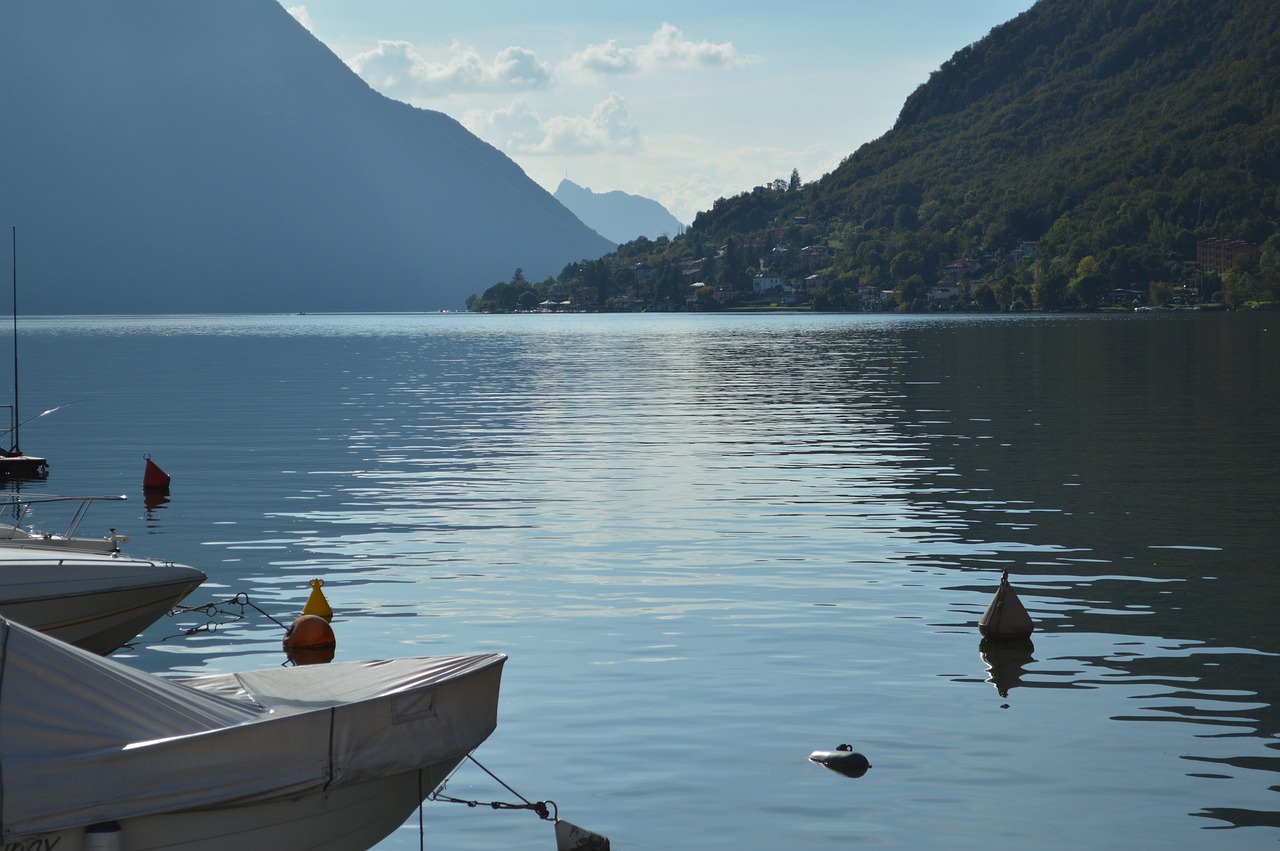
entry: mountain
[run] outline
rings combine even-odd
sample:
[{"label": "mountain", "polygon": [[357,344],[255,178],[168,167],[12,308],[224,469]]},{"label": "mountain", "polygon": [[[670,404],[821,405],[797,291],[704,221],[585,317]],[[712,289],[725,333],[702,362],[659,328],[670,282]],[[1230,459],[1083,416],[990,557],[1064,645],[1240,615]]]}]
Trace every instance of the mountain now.
[{"label": "mountain", "polygon": [[442,113],[410,107],[376,93],[273,0],[6,0],[0,28],[0,225],[16,224],[22,309],[30,313],[461,310],[467,297],[522,268],[531,278],[556,273],[569,261],[599,257],[614,246],[584,225],[506,157]]},{"label": "mountain", "polygon": [[[848,156],[832,173],[795,191],[763,187],[718,201],[670,246],[623,245],[617,253],[619,268],[644,262],[670,299],[684,302],[677,270],[702,257],[710,262],[728,243],[740,248],[732,266],[720,257],[712,283],[731,280],[762,261],[793,279],[820,272],[825,283],[814,304],[851,307],[860,285],[876,292],[895,288],[898,309],[922,309],[927,287],[954,272],[990,286],[988,306],[1045,308],[1097,305],[1101,296],[1125,287],[1145,294],[1152,285],[1196,288],[1202,296],[1237,285],[1264,287],[1250,296],[1266,299],[1266,286],[1280,294],[1280,4],[1270,0],[1042,0],[955,54],[908,97],[893,128]],[[1199,241],[1214,238],[1253,245],[1253,263],[1234,278],[1209,279],[1193,267]],[[827,250],[803,269],[794,262],[807,245]]]},{"label": "mountain", "polygon": [[674,237],[685,227],[658,201],[616,190],[603,193],[596,193],[563,178],[553,196],[585,223],[615,243],[623,243],[642,236],[653,240],[663,235]]}]

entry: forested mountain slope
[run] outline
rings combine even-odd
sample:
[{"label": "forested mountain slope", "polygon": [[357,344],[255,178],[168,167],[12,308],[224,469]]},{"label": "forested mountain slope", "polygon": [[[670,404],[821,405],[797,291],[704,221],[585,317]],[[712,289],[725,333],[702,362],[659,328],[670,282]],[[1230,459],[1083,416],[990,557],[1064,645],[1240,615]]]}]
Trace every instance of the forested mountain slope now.
[{"label": "forested mountain slope", "polygon": [[[683,239],[661,244],[634,243],[619,247],[618,265],[642,262],[655,270],[653,297],[679,298],[679,269],[698,257],[711,263],[709,282],[740,282],[767,267],[797,282],[814,267],[793,262],[800,248],[816,245],[827,247],[815,306],[852,306],[858,287],[894,288],[898,309],[920,309],[929,285],[958,274],[947,268],[962,258],[976,258],[965,294],[981,280],[1001,306],[1092,306],[1109,290],[1189,281],[1198,240],[1214,237],[1249,242],[1259,274],[1241,279],[1259,287],[1280,275],[1280,4],[1270,0],[1045,0],[955,54],[908,98],[893,129],[851,155],[829,175],[796,190],[779,181],[718,202],[697,218]],[[1025,242],[1036,242],[1034,257],[1009,253]]]}]

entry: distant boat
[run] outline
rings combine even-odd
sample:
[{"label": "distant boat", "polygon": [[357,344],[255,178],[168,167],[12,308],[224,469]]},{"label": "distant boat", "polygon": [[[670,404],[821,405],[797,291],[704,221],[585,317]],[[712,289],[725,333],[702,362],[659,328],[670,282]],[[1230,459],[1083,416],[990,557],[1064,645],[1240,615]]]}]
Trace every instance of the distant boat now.
[{"label": "distant boat", "polygon": [[0,618],[0,786],[3,790],[3,848],[211,851],[232,848],[304,848],[313,851],[365,851],[399,828],[462,760],[496,729],[500,677],[507,656],[498,653],[411,658],[292,667],[181,680],[157,677],[54,641]]},{"label": "distant boat", "polygon": [[11,437],[11,445],[8,450],[0,449],[0,476],[19,478],[42,478],[48,475],[48,461],[43,457],[27,455],[20,450],[19,431],[21,423],[19,411],[19,387],[17,318],[18,314],[17,297],[16,226],[12,228],[13,260],[13,366],[14,370],[13,393],[13,403],[10,407],[11,423],[8,433]]},{"label": "distant boat", "polygon": [[93,653],[106,654],[118,649],[165,614],[206,579],[204,572],[185,565],[122,555],[36,545],[0,545],[0,615]]}]

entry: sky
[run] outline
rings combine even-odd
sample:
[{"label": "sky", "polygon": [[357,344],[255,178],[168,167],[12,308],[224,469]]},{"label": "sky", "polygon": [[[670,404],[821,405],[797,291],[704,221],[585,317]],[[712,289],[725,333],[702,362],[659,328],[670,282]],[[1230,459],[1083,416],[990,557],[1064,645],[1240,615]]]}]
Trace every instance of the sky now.
[{"label": "sky", "polygon": [[512,0],[306,0],[302,4],[283,0],[282,5],[375,89],[396,100],[446,113],[514,160],[531,178],[552,193],[563,177],[596,192],[618,190],[655,199],[686,224],[716,201],[797,172],[805,183],[823,176],[857,148],[890,130],[906,97],[952,54],[1033,5],[1032,0],[832,0],[610,3],[579,0],[539,4]]}]

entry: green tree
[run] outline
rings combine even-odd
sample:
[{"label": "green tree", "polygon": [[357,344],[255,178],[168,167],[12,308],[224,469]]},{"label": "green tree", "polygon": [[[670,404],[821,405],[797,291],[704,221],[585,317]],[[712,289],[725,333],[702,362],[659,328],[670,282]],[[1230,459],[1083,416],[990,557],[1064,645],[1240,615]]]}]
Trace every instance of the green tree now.
[{"label": "green tree", "polygon": [[1074,296],[1080,306],[1092,308],[1097,306],[1102,296],[1111,289],[1109,282],[1102,272],[1100,265],[1094,256],[1088,255],[1077,264],[1076,275],[1068,284],[1068,293]]},{"label": "green tree", "polygon": [[1034,306],[1039,310],[1058,310],[1065,306],[1068,278],[1059,266],[1040,257],[1034,265],[1032,293]]},{"label": "green tree", "polygon": [[1162,307],[1168,304],[1172,300],[1174,293],[1174,288],[1169,282],[1163,281],[1151,281],[1148,288],[1149,298],[1149,302],[1151,306]]},{"label": "green tree", "polygon": [[990,311],[997,309],[998,305],[995,291],[989,284],[981,284],[973,291],[973,297],[975,302],[981,309]]}]

